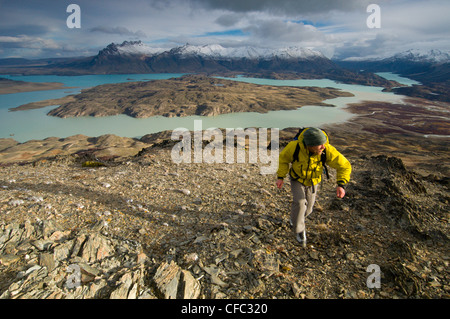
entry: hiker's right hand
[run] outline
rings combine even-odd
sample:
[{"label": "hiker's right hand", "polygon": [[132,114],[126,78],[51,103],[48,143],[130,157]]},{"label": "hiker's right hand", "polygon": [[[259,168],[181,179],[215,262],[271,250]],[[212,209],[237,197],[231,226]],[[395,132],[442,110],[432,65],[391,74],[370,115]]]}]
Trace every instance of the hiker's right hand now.
[{"label": "hiker's right hand", "polygon": [[283,186],[284,182],[282,179],[278,179],[276,183],[277,186],[280,190]]}]

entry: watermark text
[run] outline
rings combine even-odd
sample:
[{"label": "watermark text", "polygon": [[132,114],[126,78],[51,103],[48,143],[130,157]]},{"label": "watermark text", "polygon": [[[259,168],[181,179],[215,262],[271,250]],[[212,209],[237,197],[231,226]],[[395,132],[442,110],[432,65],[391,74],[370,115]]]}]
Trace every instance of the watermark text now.
[{"label": "watermark text", "polygon": [[[258,159],[261,164],[270,164],[260,168],[260,174],[272,174],[276,172],[278,165],[279,137],[279,130],[275,128],[270,128],[270,152],[268,145],[268,129],[264,128],[248,128],[244,129],[240,128],[226,129],[224,138],[222,130],[215,128],[202,129],[202,120],[195,120],[193,135],[187,128],[178,128],[172,131],[171,140],[179,141],[172,149],[171,156],[174,163],[247,163],[258,163]],[[225,160],[224,157],[224,139],[225,141]],[[246,139],[248,139],[248,149],[247,146]],[[205,142],[210,142],[204,146]]]},{"label": "watermark text", "polygon": [[76,28],[81,28],[81,9],[79,5],[75,4],[69,4],[66,10],[67,13],[71,13],[67,18],[66,23],[67,27],[71,29]]},{"label": "watermark text", "polygon": [[371,29],[376,28],[381,28],[381,9],[379,5],[375,4],[369,4],[367,8],[367,13],[371,13],[368,17],[366,21],[366,23],[367,27]]},{"label": "watermark text", "polygon": [[366,272],[372,273],[367,277],[366,283],[367,287],[371,289],[376,288],[381,288],[381,271],[380,267],[376,264],[371,264],[367,267]]},{"label": "watermark text", "polygon": [[75,264],[68,265],[67,272],[71,274],[67,277],[66,286],[68,289],[77,288],[82,285],[81,284],[81,271],[80,266],[79,266]]}]

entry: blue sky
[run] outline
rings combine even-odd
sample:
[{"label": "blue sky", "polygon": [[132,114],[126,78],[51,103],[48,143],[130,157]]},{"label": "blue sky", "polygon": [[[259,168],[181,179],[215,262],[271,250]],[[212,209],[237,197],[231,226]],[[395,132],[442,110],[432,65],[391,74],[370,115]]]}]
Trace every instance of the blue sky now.
[{"label": "blue sky", "polygon": [[[187,43],[200,45],[205,44],[220,44],[227,47],[250,46],[276,48],[294,46],[311,48],[320,51],[329,57],[342,58],[387,56],[411,49],[426,51],[431,49],[450,50],[450,18],[450,0],[415,1],[411,0],[230,0],[112,0],[105,1],[81,0],[58,1],[52,0],[0,0],[0,58],[18,57],[32,58],[84,56],[93,55],[110,43],[120,43],[126,40],[141,40],[150,46],[170,48]],[[71,2],[80,6],[81,28],[68,28],[66,22],[68,15],[66,8]],[[380,7],[381,28],[369,28],[366,21],[370,14],[366,9],[372,2]]]}]

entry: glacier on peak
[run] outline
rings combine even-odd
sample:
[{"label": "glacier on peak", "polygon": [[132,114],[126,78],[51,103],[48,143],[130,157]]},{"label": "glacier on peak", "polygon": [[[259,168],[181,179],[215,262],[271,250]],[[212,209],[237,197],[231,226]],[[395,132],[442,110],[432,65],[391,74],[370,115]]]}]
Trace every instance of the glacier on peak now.
[{"label": "glacier on peak", "polygon": [[117,51],[118,53],[123,54],[131,54],[129,55],[137,54],[152,55],[161,53],[165,51],[165,49],[151,47],[145,44],[140,41],[124,41],[121,45],[116,45]]},{"label": "glacier on peak", "polygon": [[395,59],[399,59],[408,60],[416,62],[435,62],[433,63],[450,62],[450,54],[437,49],[427,50],[411,49],[406,51],[398,53],[392,57]]},{"label": "glacier on peak", "polygon": [[224,47],[219,44],[195,45],[186,44],[186,45],[172,49],[173,52],[178,54],[187,56],[190,55],[198,55],[203,57],[218,58],[247,58],[251,59],[264,58],[272,58],[277,57],[286,59],[291,58],[297,58],[310,59],[319,57],[324,58],[326,57],[320,52],[306,48],[292,47],[276,49],[252,47],[248,46],[236,47]]},{"label": "glacier on peak", "polygon": [[283,59],[288,59],[292,58],[303,59],[326,58],[321,52],[307,48],[295,47],[291,47],[276,49],[252,47],[248,46],[236,47],[224,47],[219,44],[195,45],[187,44],[170,49],[158,48],[151,47],[145,44],[141,41],[125,41],[121,44],[112,43],[100,52],[109,54],[132,55],[145,55],[152,56],[167,52],[185,57],[192,56],[198,56],[215,59],[240,58],[256,59],[260,58],[265,59],[269,59],[277,57]]},{"label": "glacier on peak", "polygon": [[404,51],[393,54],[381,56],[357,57],[351,57],[343,59],[343,61],[352,62],[367,62],[390,61],[405,61],[423,63],[446,63],[450,62],[450,51],[442,51],[438,49],[423,50],[419,49],[410,49],[405,51]]}]

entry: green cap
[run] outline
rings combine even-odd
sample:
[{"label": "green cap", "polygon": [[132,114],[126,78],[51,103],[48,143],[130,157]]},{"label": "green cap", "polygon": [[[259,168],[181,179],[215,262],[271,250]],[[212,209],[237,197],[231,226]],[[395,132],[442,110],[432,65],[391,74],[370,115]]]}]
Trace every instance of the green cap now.
[{"label": "green cap", "polygon": [[326,143],[327,139],[325,135],[321,129],[315,128],[308,128],[303,135],[303,139],[306,146],[313,146],[322,145]]}]

